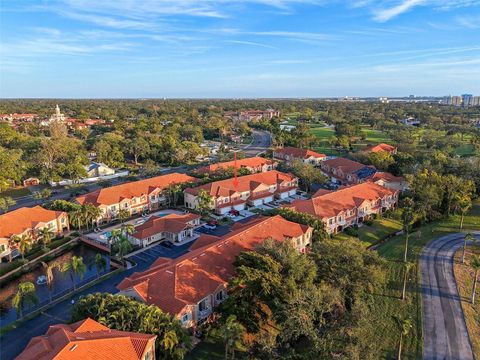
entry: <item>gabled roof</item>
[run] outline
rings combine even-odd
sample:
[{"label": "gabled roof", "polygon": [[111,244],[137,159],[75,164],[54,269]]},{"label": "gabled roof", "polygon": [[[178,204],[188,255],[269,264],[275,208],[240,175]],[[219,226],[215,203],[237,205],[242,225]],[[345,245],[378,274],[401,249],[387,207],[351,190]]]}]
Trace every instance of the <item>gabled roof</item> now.
[{"label": "gabled roof", "polygon": [[368,146],[363,149],[363,151],[370,152],[379,152],[383,151],[388,152],[392,152],[396,150],[396,147],[393,146],[385,143],[379,143],[381,144],[372,145]]},{"label": "gabled roof", "polygon": [[46,334],[42,336],[38,336],[31,339],[27,346],[17,358],[17,360],[48,360],[52,359],[63,360],[106,359],[119,360],[130,360],[141,359],[146,349],[148,344],[155,340],[156,335],[145,334],[112,330],[91,319],[88,318],[79,322],[70,325],[64,324],[59,324],[50,326]]},{"label": "gabled roof", "polygon": [[284,148],[279,148],[275,150],[275,153],[278,153],[296,158],[301,158],[306,159],[311,157],[320,158],[324,158],[327,156],[324,154],[318,153],[314,151],[307,149],[303,149],[292,147],[282,147]]},{"label": "gabled roof", "polygon": [[84,204],[88,203],[96,206],[101,205],[108,205],[117,204],[123,200],[150,194],[153,190],[158,189],[162,190],[173,184],[179,184],[198,181],[197,179],[187,175],[179,173],[171,173],[173,174],[164,175],[142,180],[122,184],[97,190],[80,196],[75,199],[79,204]]},{"label": "gabled roof", "polygon": [[294,175],[281,172],[274,170],[262,173],[259,173],[238,177],[238,183],[236,186],[233,178],[209,183],[198,187],[185,189],[185,192],[189,194],[196,195],[202,189],[208,192],[211,196],[216,197],[222,196],[223,197],[229,196],[237,192],[242,192],[251,191],[262,185],[266,185],[268,186],[281,184],[285,182],[290,182],[297,178]]},{"label": "gabled roof", "polygon": [[328,167],[338,169],[340,170],[344,173],[348,174],[352,174],[361,169],[365,168],[367,166],[363,164],[346,158],[344,158],[339,157],[332,159],[326,160],[322,163],[326,166],[330,166]]},{"label": "gabled roof", "polygon": [[46,223],[54,220],[61,216],[65,212],[55,211],[45,209],[40,206],[36,206],[31,208],[23,207],[0,215],[0,238],[9,238],[13,235],[20,234],[29,229],[35,229],[39,223]]},{"label": "gabled roof", "polygon": [[[259,157],[252,157],[250,158],[246,158],[237,160],[237,167],[240,168],[244,167],[249,168],[255,168],[260,167],[266,165],[273,165],[274,163],[273,161],[265,158]],[[235,161],[227,161],[229,162],[224,162],[213,164],[197,169],[195,172],[199,174],[213,173],[221,169],[225,170],[229,168],[233,168],[235,164]]]},{"label": "gabled roof", "polygon": [[176,259],[158,259],[147,271],[140,273],[135,273],[121,282],[117,287],[121,290],[133,289],[149,304],[155,304],[163,310],[173,314],[179,314],[187,305],[194,305],[207,296],[215,292],[221,285],[225,285],[234,273],[233,263],[240,252],[254,249],[266,239],[271,238],[280,241],[290,238],[301,236],[308,231],[309,227],[288,221],[277,215],[273,217],[257,217],[247,223],[237,226],[229,233],[222,237],[201,236],[190,252]]},{"label": "gabled roof", "polygon": [[188,214],[171,214],[161,217],[157,216],[153,216],[147,221],[145,223],[135,227],[135,232],[131,235],[138,239],[144,239],[151,236],[162,232],[179,233],[189,227],[188,223],[201,217],[200,215],[190,213]]},{"label": "gabled roof", "polygon": [[351,210],[362,205],[366,201],[370,201],[380,199],[385,196],[395,194],[397,191],[385,188],[372,182],[367,182],[355,185],[339,189],[334,192],[318,191],[310,200],[296,200],[290,205],[285,206],[291,208],[299,212],[309,213],[320,218],[329,218],[337,215],[346,210]]},{"label": "gabled roof", "polygon": [[376,181],[383,180],[387,182],[403,182],[406,180],[402,177],[395,176],[390,173],[386,172],[377,172],[374,174],[368,179],[375,183]]}]

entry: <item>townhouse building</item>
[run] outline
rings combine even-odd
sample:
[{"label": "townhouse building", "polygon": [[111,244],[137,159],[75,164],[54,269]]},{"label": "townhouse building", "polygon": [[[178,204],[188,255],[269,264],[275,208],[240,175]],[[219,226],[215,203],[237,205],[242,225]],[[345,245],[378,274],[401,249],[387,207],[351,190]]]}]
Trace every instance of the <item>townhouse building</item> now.
[{"label": "townhouse building", "polygon": [[323,173],[330,178],[332,182],[345,185],[346,184],[355,184],[367,181],[369,177],[373,175],[376,171],[375,167],[366,165],[346,158],[339,157],[323,161],[320,165]]},{"label": "townhouse building", "polygon": [[192,188],[185,188],[184,195],[185,206],[191,209],[195,209],[199,207],[198,195],[201,190],[205,191],[211,196],[212,200],[210,206],[215,213],[221,215],[226,214],[232,210],[244,210],[248,206],[255,207],[272,202],[275,199],[283,199],[295,194],[298,188],[298,178],[291,174],[283,173],[276,170],[248,175],[214,182]]},{"label": "townhouse building", "polygon": [[235,273],[234,262],[238,254],[243,251],[251,251],[267,239],[273,239],[277,241],[289,241],[299,252],[306,252],[310,246],[312,235],[312,227],[291,222],[278,215],[273,217],[257,217],[244,224],[236,223],[233,227],[231,232],[221,237],[209,235],[202,235],[193,245],[190,252],[176,259],[159,258],[149,269],[141,273],[135,273],[125,279],[117,286],[121,294],[133,297],[148,304],[156,305],[165,311],[179,318],[183,325],[188,328],[194,328],[198,323],[207,319],[212,313],[214,308],[228,297],[228,282]]},{"label": "townhouse building", "polygon": [[45,335],[34,337],[30,340],[23,352],[15,359],[19,360],[73,360],[96,359],[127,360],[155,360],[155,345],[156,335],[112,330],[94,320],[89,318],[72,324],[58,324],[49,326]]},{"label": "townhouse building", "polygon": [[365,220],[372,218],[373,214],[381,214],[386,211],[397,207],[398,201],[399,190],[389,189],[372,182],[363,183],[342,188],[336,191],[332,191],[321,189],[309,200],[297,200],[287,207],[299,212],[310,214],[322,220],[328,234],[335,234],[342,231],[347,227],[360,224]]},{"label": "townhouse building", "polygon": [[[238,170],[243,168],[248,170],[252,173],[256,173],[265,172],[273,170],[277,167],[278,163],[269,159],[264,158],[260,157],[250,157],[252,158],[237,159],[236,164]],[[220,171],[224,170],[233,169],[235,166],[235,161],[229,161],[209,165],[195,170],[195,173],[200,175],[207,174],[214,174]]]},{"label": "townhouse building", "polygon": [[15,236],[31,235],[33,241],[36,241],[39,231],[45,228],[49,228],[55,235],[61,235],[64,231],[69,230],[69,223],[67,213],[60,211],[54,211],[45,209],[40,206],[36,206],[31,208],[25,207],[14,210],[0,215],[0,262],[4,260],[11,260],[12,252],[16,250],[16,244],[11,240]]},{"label": "townhouse building", "polygon": [[187,175],[178,173],[171,173],[173,174],[164,175],[138,181],[131,182],[105,188],[79,196],[75,199],[78,204],[91,204],[99,208],[103,212],[97,222],[109,222],[117,218],[120,209],[126,210],[130,215],[137,214],[155,209],[166,204],[167,198],[165,195],[165,191],[169,186],[190,183],[196,183],[197,179]]},{"label": "townhouse building", "polygon": [[284,147],[282,148],[274,149],[273,156],[276,159],[283,160],[287,162],[295,161],[296,160],[301,161],[308,164],[317,165],[321,164],[328,157],[324,154],[318,153],[314,151],[306,149],[302,149],[293,147]]},{"label": "townhouse building", "polygon": [[166,240],[170,241],[175,244],[181,244],[192,241],[198,237],[198,235],[194,233],[194,229],[200,225],[201,216],[196,214],[169,214],[165,216],[152,216],[143,224],[136,226],[134,232],[128,236],[130,242],[135,245],[145,247],[155,242]]}]

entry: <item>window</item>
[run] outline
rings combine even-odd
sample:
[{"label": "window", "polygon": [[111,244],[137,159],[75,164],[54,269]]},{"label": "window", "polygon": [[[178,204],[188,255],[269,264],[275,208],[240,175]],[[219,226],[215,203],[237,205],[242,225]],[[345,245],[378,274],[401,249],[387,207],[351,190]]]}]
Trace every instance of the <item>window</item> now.
[{"label": "window", "polygon": [[116,211],[116,206],[111,206],[110,210],[111,208],[111,211]]},{"label": "window", "polygon": [[125,203],[124,206],[124,208],[128,208],[128,203]]},{"label": "window", "polygon": [[1,244],[0,247],[0,252],[4,252],[6,249],[6,248],[4,244]]},{"label": "window", "polygon": [[182,322],[184,323],[188,322],[189,318],[189,315],[190,314],[186,313],[182,315]]},{"label": "window", "polygon": [[202,300],[199,304],[199,311],[203,311],[207,309],[207,299]]}]

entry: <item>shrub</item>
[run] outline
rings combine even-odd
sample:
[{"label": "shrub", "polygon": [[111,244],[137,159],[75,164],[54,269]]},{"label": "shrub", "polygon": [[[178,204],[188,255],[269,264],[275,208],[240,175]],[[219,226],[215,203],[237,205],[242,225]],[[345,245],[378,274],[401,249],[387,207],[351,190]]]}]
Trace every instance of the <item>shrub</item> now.
[{"label": "shrub", "polygon": [[368,226],[371,226],[373,224],[373,220],[371,219],[366,219],[368,220],[364,220],[363,223]]},{"label": "shrub", "polygon": [[354,227],[348,227],[344,229],[344,232],[348,235],[354,237],[358,237],[358,228]]}]

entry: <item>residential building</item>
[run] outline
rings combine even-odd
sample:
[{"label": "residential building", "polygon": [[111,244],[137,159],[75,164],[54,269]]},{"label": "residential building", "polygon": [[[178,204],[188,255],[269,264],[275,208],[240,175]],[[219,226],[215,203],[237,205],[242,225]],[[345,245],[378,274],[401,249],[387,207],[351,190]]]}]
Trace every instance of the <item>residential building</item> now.
[{"label": "residential building", "polygon": [[273,217],[257,217],[244,224],[236,223],[231,232],[221,237],[202,235],[192,247],[190,252],[176,259],[159,258],[149,269],[141,273],[135,273],[123,280],[118,286],[121,294],[131,296],[148,304],[155,304],[164,311],[177,316],[185,327],[190,328],[209,317],[213,309],[227,297],[227,288],[228,282],[235,273],[234,262],[238,254],[243,251],[251,251],[267,239],[273,239],[277,241],[289,241],[299,252],[306,252],[311,245],[312,228],[288,221],[278,215]]},{"label": "residential building", "polygon": [[257,121],[263,119],[270,119],[280,116],[280,111],[272,109],[268,109],[266,110],[248,110],[242,111],[236,112],[238,111],[234,111],[224,112],[224,116],[231,118],[235,120],[244,121]]},{"label": "residential building", "polygon": [[206,191],[212,198],[211,209],[220,215],[226,214],[232,210],[244,210],[249,206],[256,207],[274,201],[275,198],[279,199],[283,199],[295,194],[298,188],[298,179],[294,175],[280,172],[276,170],[272,170],[267,172],[254,174],[213,182],[194,188],[186,188],[184,191],[184,199],[186,208],[195,209],[198,207],[198,193],[202,190]]},{"label": "residential building", "polygon": [[395,176],[390,173],[386,172],[382,172],[378,171],[369,178],[368,180],[378,185],[388,188],[388,189],[404,191],[408,188],[407,182],[406,182],[405,178],[399,176]]},{"label": "residential building", "polygon": [[62,113],[61,112],[59,107],[57,103],[55,110],[55,113],[47,120],[42,120],[40,123],[41,126],[47,126],[54,122],[65,123],[66,119],[64,114]]},{"label": "residential building", "polygon": [[322,220],[325,226],[326,231],[330,234],[334,234],[341,231],[347,227],[361,223],[366,219],[370,219],[373,214],[381,214],[397,206],[399,191],[386,188],[372,182],[363,183],[343,188],[333,192],[328,190],[320,189],[310,200],[296,200],[290,205],[285,206],[296,211],[310,214]]},{"label": "residential building", "polygon": [[156,335],[112,330],[94,320],[89,318],[72,324],[58,324],[49,326],[46,334],[32,338],[24,350],[16,359],[19,360],[79,360],[92,359],[115,360],[155,360],[155,345]]},{"label": "residential building", "polygon": [[115,174],[115,170],[102,163],[92,162],[87,166],[85,166],[87,173],[87,177],[99,177],[103,176],[114,175]]},{"label": "residential building", "polygon": [[[238,170],[243,168],[248,170],[252,173],[258,173],[273,170],[277,167],[278,163],[269,159],[264,158],[260,157],[250,157],[252,158],[237,159],[236,164]],[[235,161],[226,161],[228,162],[223,162],[209,165],[198,169],[194,172],[197,174],[213,174],[222,170],[227,170],[230,168],[234,168],[235,164]]]},{"label": "residential building", "polygon": [[389,153],[393,155],[397,153],[397,148],[391,145],[383,143],[379,143],[381,144],[372,145],[368,146],[367,147],[363,149],[363,151],[368,152],[385,152]]},{"label": "residential building", "polygon": [[102,222],[108,222],[116,218],[120,209],[126,210],[132,215],[158,208],[161,205],[165,205],[167,201],[164,192],[169,186],[190,183],[194,183],[198,180],[188,175],[177,173],[164,175],[138,181],[130,182],[118,185],[97,190],[80,196],[75,199],[78,204],[91,204],[99,208],[103,212],[97,221]]},{"label": "residential building", "polygon": [[321,169],[324,174],[330,177],[332,182],[343,184],[357,184],[365,181],[377,171],[373,166],[368,166],[346,158],[340,158],[340,157],[323,161],[321,164]]},{"label": "residential building", "polygon": [[186,213],[188,214],[169,214],[165,216],[152,216],[144,223],[135,227],[134,232],[128,236],[131,243],[138,246],[145,247],[155,242],[166,240],[170,241],[175,244],[181,244],[195,240],[199,236],[194,231],[195,227],[200,225],[201,216],[196,214]]},{"label": "residential building", "polygon": [[16,249],[16,244],[10,240],[14,236],[20,236],[28,234],[32,235],[33,240],[35,240],[39,231],[44,228],[49,227],[55,235],[61,235],[65,230],[69,230],[69,225],[67,213],[59,211],[54,211],[45,209],[40,206],[36,206],[31,208],[25,207],[14,210],[0,215],[0,262],[4,258],[10,259],[13,251]]},{"label": "residential building", "polygon": [[274,150],[273,155],[274,158],[282,160],[289,162],[296,160],[304,162],[309,164],[318,165],[327,158],[325,154],[321,154],[307,149],[303,149],[292,147],[285,147]]}]

